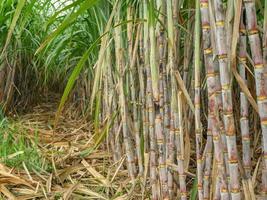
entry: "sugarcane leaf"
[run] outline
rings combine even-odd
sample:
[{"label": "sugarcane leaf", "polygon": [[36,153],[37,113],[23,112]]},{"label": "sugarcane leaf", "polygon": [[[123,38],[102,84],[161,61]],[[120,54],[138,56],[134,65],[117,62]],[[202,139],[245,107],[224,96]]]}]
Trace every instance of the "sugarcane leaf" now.
[{"label": "sugarcane leaf", "polygon": [[22,10],[25,5],[26,1],[27,0],[20,0],[20,2],[19,0],[15,11],[13,17],[11,24],[9,28],[8,33],[4,47],[2,51],[1,56],[1,58],[6,50],[7,46],[8,46],[11,39],[12,35],[14,31],[18,20],[20,16]]},{"label": "sugarcane leaf", "polygon": [[190,194],[190,200],[196,200],[197,198],[198,185],[197,182],[198,184],[197,178],[195,178],[193,184]]},{"label": "sugarcane leaf", "polygon": [[83,2],[79,9],[77,11],[66,17],[64,21],[60,24],[58,28],[49,35],[40,46],[37,50],[35,54],[37,54],[41,51],[55,38],[67,28],[69,27],[69,25],[73,23],[77,18],[78,17],[82,14],[87,10],[93,6],[95,5],[95,3],[99,0],[88,0],[84,2]]},{"label": "sugarcane leaf", "polygon": [[76,80],[80,73],[84,65],[87,60],[89,55],[93,50],[105,34],[95,40],[94,42],[87,50],[83,55],[78,63],[73,70],[72,73],[69,78],[60,101],[60,103],[56,113],[54,126],[55,125],[56,127],[58,120],[58,119],[61,113],[69,95],[74,85]]},{"label": "sugarcane leaf", "polygon": [[[102,68],[102,66],[104,59],[105,52],[108,45],[108,38],[107,36],[103,38],[101,42],[101,47],[99,53],[98,60],[96,65],[94,81],[93,82],[93,86],[91,96],[90,105],[91,103],[91,110],[93,110],[92,108],[93,108],[95,97],[99,88],[100,79]],[[109,32],[111,29],[112,21],[114,17],[115,13],[115,12],[117,9],[118,0],[117,0],[114,5],[110,16],[106,26],[105,28],[105,32]]]},{"label": "sugarcane leaf", "polygon": [[194,104],[193,104],[189,94],[182,79],[180,74],[179,71],[175,71],[174,73],[177,80],[179,86],[184,95],[188,105],[189,105],[190,108],[192,112],[195,112]]},{"label": "sugarcane leaf", "polygon": [[[117,0],[114,6],[113,11],[109,20],[105,33],[98,37],[93,43],[87,50],[83,55],[79,62],[78,63],[75,67],[69,79],[65,88],[62,96],[60,102],[59,106],[56,113],[55,118],[54,126],[56,126],[60,115],[66,102],[69,95],[74,85],[76,80],[80,73],[85,63],[88,58],[89,54],[92,52],[99,42],[100,41],[111,31],[110,27],[111,25],[112,19],[114,15],[118,0]],[[94,94],[92,91],[92,95]]]},{"label": "sugarcane leaf", "polygon": [[150,0],[148,3],[149,17],[149,21],[148,19],[149,26],[155,26],[155,17],[156,15],[155,11],[154,0]]},{"label": "sugarcane leaf", "polygon": [[101,92],[98,92],[97,98],[95,106],[95,111],[94,116],[95,114],[94,120],[94,124],[95,132],[98,132],[99,131],[99,127],[100,123],[99,117],[101,110]]},{"label": "sugarcane leaf", "polygon": [[53,23],[54,23],[57,18],[57,16],[61,13],[70,9],[82,3],[84,0],[79,0],[77,1],[76,1],[66,6],[58,11],[53,14],[55,15],[52,15],[48,21],[47,21],[45,25],[45,26],[47,30],[47,27]]}]

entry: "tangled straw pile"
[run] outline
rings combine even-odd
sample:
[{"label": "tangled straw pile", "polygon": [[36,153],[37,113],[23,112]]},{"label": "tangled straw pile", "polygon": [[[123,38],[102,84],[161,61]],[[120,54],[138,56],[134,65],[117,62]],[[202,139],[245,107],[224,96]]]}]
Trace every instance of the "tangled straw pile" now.
[{"label": "tangled straw pile", "polygon": [[[91,124],[82,119],[74,119],[68,115],[62,118],[56,129],[52,130],[50,124],[54,117],[57,104],[56,102],[45,102],[32,108],[31,112],[12,120],[8,121],[7,127],[0,130],[1,135],[0,158],[1,158],[0,169],[0,199],[18,200],[35,199],[99,199],[106,200],[111,199],[122,200],[130,198],[137,199],[141,196],[139,187],[134,187],[130,184],[130,180],[127,175],[127,171],[121,168],[126,156],[124,156],[116,163],[112,162],[111,155],[104,148],[100,148],[89,153],[88,149],[93,148],[94,144],[91,131]],[[14,167],[6,167],[13,161],[17,161]],[[13,147],[16,151],[12,154]],[[8,146],[4,147],[5,142]],[[6,152],[7,156],[3,156]],[[12,137],[12,140],[7,139]]]},{"label": "tangled straw pile", "polygon": [[[195,198],[197,189],[197,199],[229,199],[233,200],[267,198],[267,27],[267,1],[241,0],[199,0],[194,1],[172,0],[118,0],[95,5],[96,1],[84,1],[80,0],[72,3],[52,16],[52,21],[69,9],[73,10],[44,41],[36,51],[37,55],[44,51],[49,52],[51,42],[59,38],[61,33],[88,10],[87,16],[99,15],[92,25],[98,28],[99,34],[84,53],[69,78],[56,115],[55,126],[59,121],[59,117],[74,85],[76,78],[81,76],[74,90],[73,101],[82,109],[82,113],[93,121],[95,148],[105,140],[107,149],[111,151],[114,162],[118,162],[126,154],[125,166],[132,181],[141,180],[142,187],[151,190],[151,199],[180,199]],[[82,72],[83,65],[88,67]]]}]

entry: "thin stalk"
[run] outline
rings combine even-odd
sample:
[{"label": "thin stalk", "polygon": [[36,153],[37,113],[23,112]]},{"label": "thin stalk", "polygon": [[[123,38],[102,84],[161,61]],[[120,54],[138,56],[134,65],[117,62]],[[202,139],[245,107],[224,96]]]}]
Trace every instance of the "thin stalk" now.
[{"label": "thin stalk", "polygon": [[[149,50],[148,31],[148,27],[147,23],[144,23],[143,33],[140,38],[141,43],[140,48],[141,48],[140,51],[141,56],[140,57],[140,61],[142,61],[144,66],[143,67],[143,74],[146,75],[146,79],[147,77],[147,73],[149,65],[149,55],[148,57]],[[143,126],[144,144],[144,149],[145,153],[149,154],[149,126],[148,115],[147,98],[145,94],[144,99],[143,101],[144,103],[144,108],[145,108],[143,112],[144,112],[143,119]],[[145,20],[148,20],[147,9],[147,1],[145,0],[143,2],[143,8],[142,13]],[[146,87],[145,86],[144,91],[146,94],[147,90],[147,80],[144,79],[144,84]],[[143,41],[142,39],[143,37]]]},{"label": "thin stalk", "polygon": [[195,56],[194,54],[195,63],[194,61],[195,67],[194,65],[195,71],[195,96],[194,100],[195,110],[195,125],[196,145],[196,149],[197,169],[198,191],[198,196],[199,200],[200,200],[204,199],[203,194],[203,184],[202,157],[201,153],[202,139],[202,133],[201,118],[200,113],[201,115],[200,104],[201,101],[200,96],[200,84],[201,86],[200,77],[200,6],[199,1],[196,1],[195,23],[195,29],[194,42],[195,40],[194,46],[194,50]]}]

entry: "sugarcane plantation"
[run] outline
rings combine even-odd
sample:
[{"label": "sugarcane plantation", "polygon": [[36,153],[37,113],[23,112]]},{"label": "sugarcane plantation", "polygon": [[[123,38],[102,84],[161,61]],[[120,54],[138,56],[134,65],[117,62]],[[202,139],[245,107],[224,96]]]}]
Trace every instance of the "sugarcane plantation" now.
[{"label": "sugarcane plantation", "polygon": [[0,0],[0,200],[52,199],[59,200],[101,199],[106,200],[175,200],[267,200],[267,0]]}]

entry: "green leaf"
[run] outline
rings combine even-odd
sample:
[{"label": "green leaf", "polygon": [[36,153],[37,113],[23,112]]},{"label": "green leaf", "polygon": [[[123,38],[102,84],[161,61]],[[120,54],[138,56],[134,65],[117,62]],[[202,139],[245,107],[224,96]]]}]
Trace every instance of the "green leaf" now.
[{"label": "green leaf", "polygon": [[49,17],[51,18],[47,21],[45,26],[46,28],[46,30],[48,26],[55,22],[56,19],[59,14],[72,8],[82,3],[84,0],[79,0],[77,1],[76,1],[68,5],[56,12],[55,13],[52,17]]},{"label": "green leaf", "polygon": [[58,119],[61,113],[69,95],[73,87],[75,82],[81,71],[89,55],[93,50],[101,39],[105,36],[110,32],[110,28],[113,16],[114,16],[115,10],[118,0],[117,0],[115,4],[110,18],[107,25],[105,33],[98,37],[85,53],[84,53],[82,57],[78,63],[75,67],[68,81],[61,99],[58,109],[56,113],[54,125],[55,126],[57,125]]},{"label": "green leaf", "polygon": [[17,5],[12,21],[10,26],[9,29],[7,37],[5,44],[5,45],[2,51],[1,56],[1,58],[6,50],[7,46],[8,46],[10,41],[18,20],[22,10],[26,2],[26,0],[20,0]]},{"label": "green leaf", "polygon": [[88,58],[89,55],[96,46],[100,40],[102,36],[100,36],[87,50],[83,55],[82,57],[72,72],[72,73],[68,80],[67,84],[65,88],[62,96],[60,102],[57,112],[56,111],[55,124],[54,123],[55,127],[58,121],[58,118],[60,115],[66,102],[69,95],[74,85],[76,80],[80,73],[85,63]]},{"label": "green leaf", "polygon": [[78,10],[67,17],[65,19],[56,30],[49,35],[40,46],[37,50],[35,54],[37,54],[41,51],[55,38],[63,31],[72,23],[82,14],[88,9],[92,7],[98,0],[86,0],[86,1],[82,3],[82,4]]},{"label": "green leaf", "polygon": [[190,200],[196,200],[197,198],[198,187],[198,183],[197,178],[195,178],[193,184],[190,194]]}]

